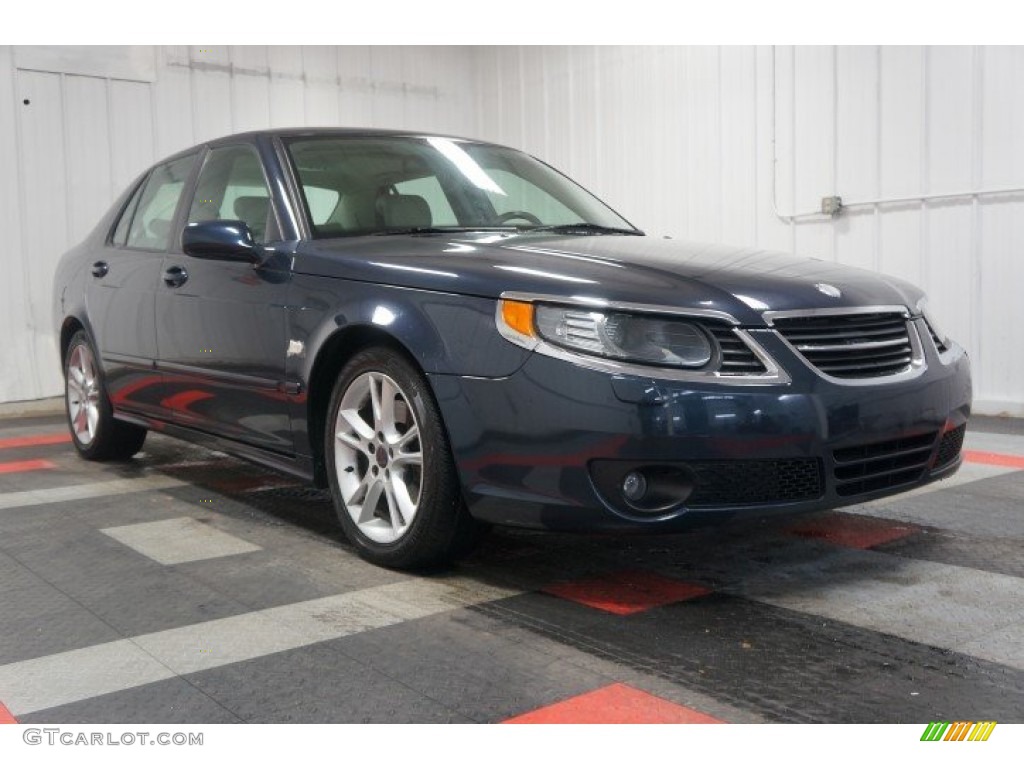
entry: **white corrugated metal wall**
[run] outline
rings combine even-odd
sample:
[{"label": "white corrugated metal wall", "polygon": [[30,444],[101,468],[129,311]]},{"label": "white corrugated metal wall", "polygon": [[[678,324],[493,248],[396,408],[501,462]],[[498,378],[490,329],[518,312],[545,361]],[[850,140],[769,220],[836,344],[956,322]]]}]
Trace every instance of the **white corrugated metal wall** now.
[{"label": "white corrugated metal wall", "polygon": [[0,254],[0,329],[0,403],[58,395],[62,388],[50,313],[51,276],[60,254],[83,237],[131,179],[161,157],[209,138],[238,131],[288,125],[340,125],[394,127],[463,134],[475,132],[474,51],[471,47],[69,47],[0,47],[0,228],[6,244]]},{"label": "white corrugated metal wall", "polygon": [[822,196],[838,194],[847,202],[1024,187],[1024,47],[785,47],[450,47],[446,48],[324,47],[137,48],[127,52],[80,51],[0,48],[0,230],[6,234],[0,315],[6,341],[0,348],[0,402],[48,396],[60,390],[49,319],[49,280],[57,255],[80,237],[128,180],[153,160],[204,138],[267,125],[337,124],[403,127],[475,135],[524,148],[568,172],[651,233],[789,250],[896,274],[925,286],[949,330],[970,349],[975,365],[977,410],[1024,415],[1024,355],[1018,355],[1014,329],[1024,327],[1024,303],[1015,295],[1024,285],[1024,193],[858,205],[834,220],[801,214],[816,210]]},{"label": "white corrugated metal wall", "polygon": [[[1024,416],[1024,357],[1018,335],[1024,324],[1024,193],[855,206],[835,220],[820,216],[786,216],[818,210],[823,196],[838,195],[851,202],[1024,186],[1024,48],[992,47],[655,47],[508,47],[481,49],[477,92],[481,137],[524,148],[564,170],[651,233],[780,249],[883,271],[923,285],[949,332],[969,348],[974,363],[976,410]],[[773,182],[777,187],[778,216],[773,208]]]}]

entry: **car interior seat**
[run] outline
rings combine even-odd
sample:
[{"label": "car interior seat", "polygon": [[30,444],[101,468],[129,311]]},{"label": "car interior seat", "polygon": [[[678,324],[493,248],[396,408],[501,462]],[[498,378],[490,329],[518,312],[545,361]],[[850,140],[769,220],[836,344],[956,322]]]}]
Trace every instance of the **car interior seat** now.
[{"label": "car interior seat", "polygon": [[429,205],[423,197],[416,195],[391,194],[378,196],[376,206],[383,226],[389,229],[399,229],[421,227],[430,227],[432,223],[432,217]]},{"label": "car interior seat", "polygon": [[247,224],[256,242],[263,242],[266,234],[266,228],[269,209],[269,198],[261,196],[240,196],[235,200],[233,205],[235,216]]}]

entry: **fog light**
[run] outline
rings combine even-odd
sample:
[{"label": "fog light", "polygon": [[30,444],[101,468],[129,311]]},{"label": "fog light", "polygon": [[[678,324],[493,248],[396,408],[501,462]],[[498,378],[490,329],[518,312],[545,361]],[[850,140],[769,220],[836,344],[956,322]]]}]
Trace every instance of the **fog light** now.
[{"label": "fog light", "polygon": [[646,479],[642,473],[635,471],[631,471],[625,477],[622,484],[622,490],[623,494],[628,500],[636,502],[643,498],[646,494],[648,485]]}]

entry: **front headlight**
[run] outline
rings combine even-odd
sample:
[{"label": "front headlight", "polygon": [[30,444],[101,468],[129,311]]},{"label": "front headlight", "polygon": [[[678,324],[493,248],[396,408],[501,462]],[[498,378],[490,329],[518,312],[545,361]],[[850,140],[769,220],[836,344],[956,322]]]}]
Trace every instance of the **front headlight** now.
[{"label": "front headlight", "polygon": [[510,342],[545,356],[571,361],[588,368],[616,374],[651,375],[674,381],[727,383],[737,385],[786,385],[792,380],[750,332],[740,327],[733,317],[721,311],[704,309],[682,310],[672,307],[591,302],[574,297],[563,303],[554,297],[535,297],[523,294],[506,294],[497,303],[495,320],[499,334]]},{"label": "front headlight", "polygon": [[550,343],[585,353],[631,362],[666,367],[699,368],[711,361],[713,351],[710,340],[700,328],[686,321],[616,312],[595,311],[584,309],[537,305],[535,319],[538,335]]},{"label": "front headlight", "polygon": [[525,346],[541,341],[569,350],[609,359],[668,368],[700,369],[711,361],[715,351],[710,336],[695,323],[680,319],[579,307],[568,307],[504,300],[500,303],[499,322],[506,336]]}]

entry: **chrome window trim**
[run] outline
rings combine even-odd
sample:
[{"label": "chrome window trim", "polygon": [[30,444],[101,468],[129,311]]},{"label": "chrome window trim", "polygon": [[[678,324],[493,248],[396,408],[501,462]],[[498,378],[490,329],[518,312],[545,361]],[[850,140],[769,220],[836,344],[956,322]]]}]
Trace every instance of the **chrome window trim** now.
[{"label": "chrome window trim", "polygon": [[909,342],[909,331],[908,331],[906,343],[902,338],[883,341],[864,342],[860,342],[848,344],[818,344],[802,343],[796,344],[797,349],[802,352],[834,352],[849,351],[872,350],[882,350],[888,347],[899,346]]},{"label": "chrome window trim", "polygon": [[535,303],[546,303],[588,307],[598,311],[607,309],[702,319],[724,320],[733,324],[732,332],[742,340],[765,367],[765,374],[728,374],[717,371],[696,371],[643,365],[588,355],[557,346],[540,338],[525,336],[506,325],[502,316],[500,301],[496,302],[495,319],[499,333],[507,340],[531,351],[585,368],[610,374],[682,382],[747,386],[786,385],[791,384],[791,378],[747,331],[738,327],[738,321],[723,311],[703,309],[689,310],[675,307],[607,301],[585,297],[570,297],[530,294],[515,292],[503,292],[499,299]]},{"label": "chrome window trim", "polygon": [[834,316],[865,314],[899,314],[904,318],[911,347],[911,360],[907,369],[895,374],[858,378],[841,378],[830,375],[819,369],[804,356],[796,346],[787,340],[782,332],[773,327],[772,331],[783,344],[812,372],[828,382],[840,386],[872,386],[904,382],[920,376],[928,369],[918,326],[907,307],[901,305],[816,309],[764,312],[763,317],[770,327],[776,319],[787,318]]}]

